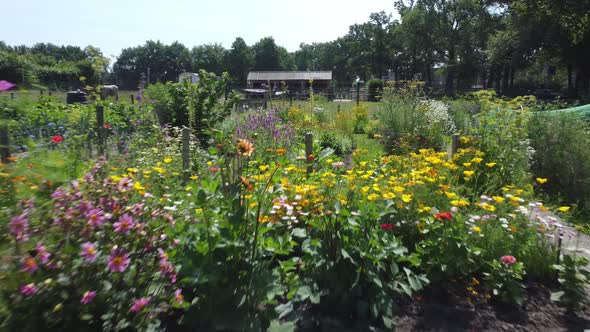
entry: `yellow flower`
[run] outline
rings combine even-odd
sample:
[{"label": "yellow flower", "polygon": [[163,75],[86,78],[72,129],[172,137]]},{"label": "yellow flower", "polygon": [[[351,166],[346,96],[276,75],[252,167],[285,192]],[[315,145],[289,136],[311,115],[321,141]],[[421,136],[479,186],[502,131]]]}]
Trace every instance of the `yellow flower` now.
[{"label": "yellow flower", "polygon": [[546,178],[536,178],[536,181],[541,184],[543,184],[547,182],[549,180]]},{"label": "yellow flower", "polygon": [[409,203],[412,200],[412,196],[411,195],[403,194],[402,197],[402,201],[407,202],[405,203]]},{"label": "yellow flower", "polygon": [[445,190],[445,195],[450,199],[456,197],[457,195],[455,193],[451,192],[446,192]]},{"label": "yellow flower", "polygon": [[472,279],[472,285],[475,286],[479,285],[480,283],[474,276]]},{"label": "yellow flower", "polygon": [[126,170],[131,173],[137,173],[139,170],[136,168],[130,168],[132,167],[126,169]]},{"label": "yellow flower", "polygon": [[402,192],[404,191],[404,187],[398,186],[396,186],[392,189],[396,192]]},{"label": "yellow flower", "polygon": [[495,162],[489,162],[491,163],[486,163],[485,165],[490,168],[494,167],[496,164]]},{"label": "yellow flower", "polygon": [[197,213],[202,213],[203,211],[203,209],[202,208],[198,208],[194,211]]},{"label": "yellow flower", "polygon": [[463,172],[465,176],[470,177],[474,174],[474,171],[465,171]]},{"label": "yellow flower", "polygon": [[172,158],[168,157],[167,157],[163,159],[164,163],[170,163],[172,160]]},{"label": "yellow flower", "polygon": [[373,201],[377,199],[378,197],[379,199],[379,195],[375,194],[371,194],[367,196],[367,198],[369,201]]},{"label": "yellow flower", "polygon": [[558,210],[561,212],[567,212],[571,209],[570,208],[569,206],[561,206],[563,207],[559,207]]},{"label": "yellow flower", "polygon": [[261,165],[260,164],[259,169],[261,172],[265,172],[269,167],[266,165]]},{"label": "yellow flower", "polygon": [[192,180],[194,180],[198,179],[198,176],[197,175],[194,175],[190,176],[191,181]]},{"label": "yellow flower", "polygon": [[472,228],[474,229],[473,230],[474,232],[479,234],[480,232],[481,234],[481,228],[477,226],[476,226]]},{"label": "yellow flower", "polygon": [[469,167],[473,164],[471,162],[467,162],[462,164],[466,167]]},{"label": "yellow flower", "polygon": [[390,192],[386,193],[384,193],[383,196],[383,198],[388,199],[392,199],[396,197],[396,195],[394,193]]},{"label": "yellow flower", "polygon": [[466,201],[462,199],[458,199],[460,200],[454,200],[450,202],[453,206],[464,207],[469,205],[469,202]]},{"label": "yellow flower", "polygon": [[498,196],[492,196],[492,199],[497,203],[502,203],[506,200],[502,197]]},{"label": "yellow flower", "polygon": [[480,164],[478,163],[480,163],[484,160],[482,159],[484,158],[476,157],[472,159],[472,162]]}]

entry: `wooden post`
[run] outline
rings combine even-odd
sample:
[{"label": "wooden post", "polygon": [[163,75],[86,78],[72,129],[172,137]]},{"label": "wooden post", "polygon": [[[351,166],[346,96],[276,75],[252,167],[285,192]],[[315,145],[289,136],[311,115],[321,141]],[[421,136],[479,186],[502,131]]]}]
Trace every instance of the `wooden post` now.
[{"label": "wooden post", "polygon": [[337,113],[340,113],[341,109],[341,107],[339,103],[337,106]]},{"label": "wooden post", "polygon": [[313,133],[309,132],[305,134],[305,149],[307,168],[307,174],[309,174],[313,172],[313,161],[310,157],[313,153]]},{"label": "wooden post", "polygon": [[14,92],[12,92],[10,93],[11,99],[15,99],[15,97]]},{"label": "wooden post", "polygon": [[358,81],[357,83],[357,87],[356,85],[357,90],[356,103],[358,107],[360,103],[360,85]]},{"label": "wooden post", "polygon": [[98,139],[98,152],[101,157],[105,154],[105,141],[104,120],[104,107],[101,105],[97,105],[96,108],[97,131]]},{"label": "wooden post", "polygon": [[50,91],[48,91],[48,96],[52,96],[52,92]]},{"label": "wooden post", "polygon": [[182,176],[184,183],[188,182],[190,175],[191,168],[190,155],[190,129],[186,127],[183,127],[182,132]]},{"label": "wooden post", "polygon": [[9,141],[8,128],[6,127],[0,127],[0,150],[1,160],[3,163],[7,163],[10,156],[10,146]]},{"label": "wooden post", "polygon": [[132,93],[130,96],[131,104],[133,105],[135,100],[134,96]]},{"label": "wooden post", "polygon": [[458,134],[453,134],[452,137],[452,141],[451,156],[455,155],[457,153],[459,146],[459,139],[460,135]]},{"label": "wooden post", "polygon": [[40,95],[43,96],[43,91],[44,90],[40,89]]}]

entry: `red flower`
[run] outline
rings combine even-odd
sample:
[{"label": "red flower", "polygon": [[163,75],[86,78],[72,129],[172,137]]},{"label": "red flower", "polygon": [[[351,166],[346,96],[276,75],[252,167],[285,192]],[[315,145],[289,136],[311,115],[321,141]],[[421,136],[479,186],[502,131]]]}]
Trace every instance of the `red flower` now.
[{"label": "red flower", "polygon": [[307,158],[309,161],[313,161],[315,158],[316,157],[312,154],[307,157]]},{"label": "red flower", "polygon": [[390,223],[385,223],[381,224],[381,229],[388,230],[390,230],[394,228],[394,224]]},{"label": "red flower", "polygon": [[105,124],[104,127],[106,129],[111,129],[111,126],[109,124]]},{"label": "red flower", "polygon": [[54,135],[52,138],[52,144],[57,144],[63,141],[63,137],[60,135]]},{"label": "red flower", "polygon": [[449,212],[442,212],[434,215],[435,219],[442,220],[449,220],[453,218],[453,215]]}]

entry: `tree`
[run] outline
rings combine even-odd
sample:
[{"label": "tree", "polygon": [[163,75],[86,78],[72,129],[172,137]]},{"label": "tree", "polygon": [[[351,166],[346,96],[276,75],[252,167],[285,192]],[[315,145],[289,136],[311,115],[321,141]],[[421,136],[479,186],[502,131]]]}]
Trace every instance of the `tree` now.
[{"label": "tree", "polygon": [[240,36],[232,43],[231,49],[226,53],[225,66],[231,75],[234,84],[245,85],[248,73],[254,65],[254,56],[252,50]]},{"label": "tree", "polygon": [[262,71],[271,71],[292,70],[296,67],[294,61],[288,51],[284,48],[276,45],[273,37],[263,37],[260,41],[253,45],[252,49],[254,53],[254,63],[253,70]]},{"label": "tree", "polygon": [[208,44],[194,47],[191,52],[192,62],[192,68],[193,72],[197,72],[201,70],[214,73],[220,75],[226,71],[224,60],[226,52],[222,45],[217,43],[215,44]]}]

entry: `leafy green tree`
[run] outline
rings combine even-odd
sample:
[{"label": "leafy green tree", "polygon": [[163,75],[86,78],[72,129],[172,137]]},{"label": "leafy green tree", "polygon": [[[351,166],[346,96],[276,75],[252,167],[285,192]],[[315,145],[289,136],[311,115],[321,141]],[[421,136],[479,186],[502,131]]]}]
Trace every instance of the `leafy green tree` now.
[{"label": "leafy green tree", "polygon": [[226,53],[225,62],[225,67],[233,78],[234,84],[245,85],[248,73],[254,64],[254,56],[252,50],[240,36],[232,43],[231,49]]}]

